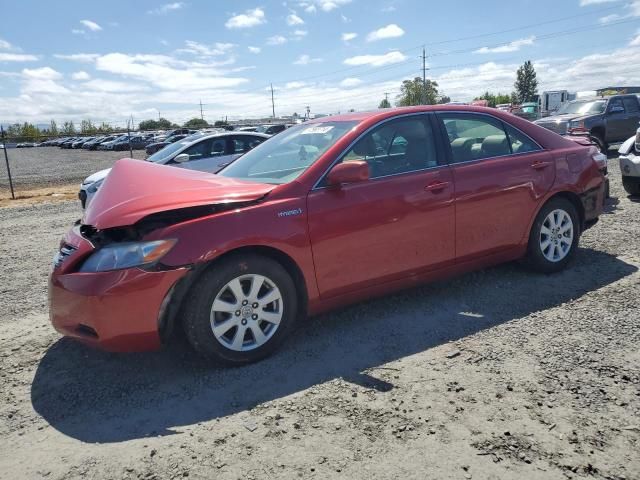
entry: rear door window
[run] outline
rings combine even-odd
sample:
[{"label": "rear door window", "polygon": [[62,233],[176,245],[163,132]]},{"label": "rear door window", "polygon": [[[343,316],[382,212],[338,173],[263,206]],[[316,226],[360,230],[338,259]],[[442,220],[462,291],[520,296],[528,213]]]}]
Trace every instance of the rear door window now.
[{"label": "rear door window", "polygon": [[625,97],[623,100],[623,104],[625,109],[627,113],[635,113],[639,111],[638,101],[634,98],[630,97]]},{"label": "rear door window", "polygon": [[444,113],[438,115],[445,128],[451,151],[453,163],[458,163],[508,155],[512,155],[512,149],[506,132],[501,121],[491,116],[463,113]]}]

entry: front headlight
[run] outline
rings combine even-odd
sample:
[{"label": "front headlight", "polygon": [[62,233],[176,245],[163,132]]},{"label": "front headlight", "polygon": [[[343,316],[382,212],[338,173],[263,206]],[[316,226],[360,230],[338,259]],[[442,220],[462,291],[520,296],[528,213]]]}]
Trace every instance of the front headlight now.
[{"label": "front headlight", "polygon": [[158,261],[169,252],[176,242],[176,240],[171,239],[169,240],[161,240],[146,242],[130,242],[114,244],[106,246],[98,250],[89,257],[80,267],[79,272],[99,272],[137,267],[152,264]]}]

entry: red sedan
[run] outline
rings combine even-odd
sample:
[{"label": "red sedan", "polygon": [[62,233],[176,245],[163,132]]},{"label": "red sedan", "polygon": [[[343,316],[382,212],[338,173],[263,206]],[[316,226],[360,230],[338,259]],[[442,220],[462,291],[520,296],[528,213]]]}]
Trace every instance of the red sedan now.
[{"label": "red sedan", "polygon": [[60,333],[113,352],[158,349],[180,327],[196,350],[206,356],[234,364],[254,361],[274,352],[300,318],[427,281],[523,257],[533,270],[548,273],[562,270],[575,254],[581,233],[597,221],[602,209],[605,183],[601,156],[595,147],[579,144],[507,113],[481,107],[433,106],[383,110],[324,118],[290,128],[253,149],[215,175],[124,159],[117,162],[83,217],[63,238],[50,280],[50,314],[53,325]]}]

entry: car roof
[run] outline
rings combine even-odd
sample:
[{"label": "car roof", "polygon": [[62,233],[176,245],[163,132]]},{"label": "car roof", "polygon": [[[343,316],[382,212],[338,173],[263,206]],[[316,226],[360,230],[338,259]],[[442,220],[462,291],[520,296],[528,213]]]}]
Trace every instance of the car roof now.
[{"label": "car roof", "polygon": [[338,121],[353,121],[362,122],[366,120],[375,120],[377,121],[406,114],[438,111],[480,113],[489,113],[495,115],[498,110],[495,108],[470,105],[437,104],[439,105],[423,105],[382,109],[329,116],[313,119],[302,124],[313,124]]}]

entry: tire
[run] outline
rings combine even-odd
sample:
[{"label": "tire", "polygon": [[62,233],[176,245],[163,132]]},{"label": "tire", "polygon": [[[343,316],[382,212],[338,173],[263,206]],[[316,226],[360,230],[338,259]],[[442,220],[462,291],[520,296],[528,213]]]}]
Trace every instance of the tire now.
[{"label": "tire", "polygon": [[625,190],[629,195],[636,196],[640,196],[640,177],[635,177],[623,176],[622,178],[623,186]]},{"label": "tire", "polygon": [[[273,353],[282,343],[294,327],[298,311],[296,288],[290,275],[279,263],[269,258],[253,254],[238,254],[223,260],[203,273],[192,287],[185,300],[183,324],[187,339],[198,354],[227,365],[240,365],[258,361]],[[262,287],[253,295],[254,282],[259,282]]]},{"label": "tire", "polygon": [[[553,273],[563,270],[572,259],[577,249],[581,232],[579,216],[575,207],[570,201],[564,198],[557,197],[550,200],[544,205],[537,215],[532,227],[529,238],[525,262],[531,269],[543,273]],[[559,221],[559,227],[550,222],[552,213],[555,212],[555,219]],[[570,231],[563,231],[567,226],[569,219],[571,223]],[[553,235],[559,235],[554,240]]]},{"label": "tire", "polygon": [[607,155],[608,153],[609,146],[599,134],[590,134],[589,137],[598,147],[601,153]]}]

